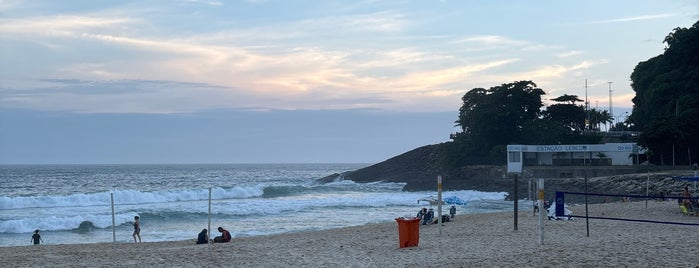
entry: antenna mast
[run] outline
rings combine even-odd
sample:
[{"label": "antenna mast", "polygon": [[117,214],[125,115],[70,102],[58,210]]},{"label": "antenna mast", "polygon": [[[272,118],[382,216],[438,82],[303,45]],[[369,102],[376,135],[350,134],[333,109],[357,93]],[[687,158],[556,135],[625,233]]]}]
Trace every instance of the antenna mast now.
[{"label": "antenna mast", "polygon": [[[609,112],[612,117],[614,117],[612,105],[612,91],[611,86],[613,82],[609,81],[611,82],[608,82],[609,86]],[[614,122],[617,123],[619,122]]]},{"label": "antenna mast", "polygon": [[586,130],[590,125],[590,114],[588,97],[588,93],[587,89],[588,89],[587,79],[585,79],[585,107],[587,114],[585,125]]}]

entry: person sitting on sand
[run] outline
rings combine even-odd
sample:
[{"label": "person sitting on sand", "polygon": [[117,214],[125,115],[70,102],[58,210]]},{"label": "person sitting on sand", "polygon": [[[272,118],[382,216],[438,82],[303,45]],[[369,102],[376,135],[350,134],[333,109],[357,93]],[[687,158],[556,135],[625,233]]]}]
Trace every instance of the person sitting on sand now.
[{"label": "person sitting on sand", "polygon": [[692,211],[693,209],[691,204],[691,200],[692,196],[688,189],[688,186],[685,186],[682,194],[683,198],[682,202],[682,206],[683,204],[687,210]]},{"label": "person sitting on sand", "polygon": [[231,235],[229,231],[221,227],[218,227],[218,231],[221,232],[221,236],[218,236],[214,238],[214,242],[221,243],[222,243],[230,242],[231,238]]},{"label": "person sitting on sand", "polygon": [[39,233],[39,230],[37,229],[32,236],[32,238],[33,244],[37,245],[44,242]]},{"label": "person sitting on sand", "polygon": [[422,225],[424,225],[431,224],[434,217],[434,210],[431,208],[430,208],[423,218]]},{"label": "person sitting on sand", "polygon": [[421,221],[426,214],[427,212],[427,209],[426,208],[422,208],[417,214],[416,217],[420,219]]},{"label": "person sitting on sand", "polygon": [[197,242],[197,244],[206,244],[208,243],[207,234],[207,229],[203,229],[198,235]]}]

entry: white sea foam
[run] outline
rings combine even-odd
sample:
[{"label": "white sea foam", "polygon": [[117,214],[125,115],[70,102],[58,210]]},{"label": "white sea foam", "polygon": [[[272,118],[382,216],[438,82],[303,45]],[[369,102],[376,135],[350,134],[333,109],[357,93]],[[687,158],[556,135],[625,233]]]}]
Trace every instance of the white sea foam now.
[{"label": "white sea foam", "polygon": [[[111,194],[114,194],[114,202],[118,204],[132,204],[155,203],[183,201],[208,200],[208,189],[196,189],[190,190],[167,190],[152,192],[143,192],[135,190],[118,190],[88,194],[76,194],[61,196],[38,196],[0,197],[0,210],[30,208],[73,207],[77,204],[80,206],[102,206],[111,204]],[[262,195],[263,186],[258,185],[247,187],[235,187],[227,189],[217,187],[212,189],[212,199],[225,199],[248,198]]]},{"label": "white sea foam", "polygon": [[[114,197],[114,222],[118,240],[124,242],[131,241],[132,228],[130,223],[135,215],[141,216],[143,241],[159,241],[192,238],[211,221],[212,226],[227,226],[237,236],[245,236],[332,228],[393,220],[397,217],[415,214],[420,208],[430,204],[418,203],[418,199],[436,195],[435,191],[415,192],[403,192],[404,183],[357,183],[350,181],[341,181],[325,184],[318,184],[312,179],[299,179],[295,177],[300,172],[316,172],[303,165],[296,171],[286,166],[278,170],[264,165],[265,171],[257,171],[254,166],[240,174],[226,166],[221,166],[221,170],[210,171],[220,166],[209,166],[176,167],[177,172],[189,172],[191,178],[218,173],[211,182],[160,179],[157,174],[167,174],[167,167],[134,166],[116,169],[122,173],[105,176],[102,185],[114,185],[123,189],[100,191],[92,187],[96,191],[91,193],[69,194],[84,188],[85,181],[92,181],[103,176],[93,176],[91,172],[83,172],[90,178],[75,178],[76,185],[56,186],[43,179],[46,175],[26,185],[56,189],[51,192],[45,191],[28,196],[0,196],[0,246],[26,244],[27,236],[36,229],[42,230],[42,236],[50,243],[110,242],[112,238],[112,216],[111,193]],[[511,203],[504,202],[505,193],[488,193],[466,191],[444,191],[443,198],[456,197],[469,203],[458,206],[458,214],[506,209]],[[5,193],[37,192],[29,189],[14,189]],[[207,185],[212,185],[211,215],[209,213],[209,190]],[[254,178],[235,178],[241,174],[255,174]],[[120,184],[118,178],[127,177],[132,178],[125,184]],[[325,174],[332,174],[326,169],[318,168]],[[141,178],[132,174],[149,174]],[[104,171],[95,168],[95,174]]]}]

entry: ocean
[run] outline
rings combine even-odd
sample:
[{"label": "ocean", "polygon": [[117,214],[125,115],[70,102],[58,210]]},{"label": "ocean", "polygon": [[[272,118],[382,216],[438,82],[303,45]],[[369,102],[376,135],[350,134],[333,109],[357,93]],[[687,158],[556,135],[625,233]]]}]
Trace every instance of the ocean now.
[{"label": "ocean", "polygon": [[[112,242],[122,243],[133,242],[131,222],[136,215],[140,216],[142,241],[147,242],[194,239],[203,228],[212,228],[211,237],[219,235],[215,228],[221,226],[231,231],[234,238],[291,232],[308,231],[394,221],[397,217],[414,216],[421,207],[430,207],[429,203],[418,203],[419,198],[436,197],[436,177],[434,191],[414,192],[402,192],[403,183],[355,183],[347,180],[319,185],[316,180],[331,174],[354,170],[367,166],[363,164],[179,164],[171,165],[0,165],[0,246],[30,245],[32,233],[39,229],[45,244],[66,244]],[[513,203],[505,200],[506,193],[493,193],[464,190],[443,192],[443,198],[464,201],[456,206],[457,215],[512,210]],[[442,208],[445,215],[451,204]]]}]

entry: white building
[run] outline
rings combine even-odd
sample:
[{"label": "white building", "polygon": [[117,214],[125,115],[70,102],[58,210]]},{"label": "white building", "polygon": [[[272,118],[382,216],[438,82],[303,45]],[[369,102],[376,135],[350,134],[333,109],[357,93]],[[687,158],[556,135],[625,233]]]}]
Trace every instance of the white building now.
[{"label": "white building", "polygon": [[604,144],[538,145],[507,145],[508,159],[508,172],[521,172],[523,166],[627,166],[636,165],[637,155],[645,153],[643,149],[634,143],[608,143]]}]

